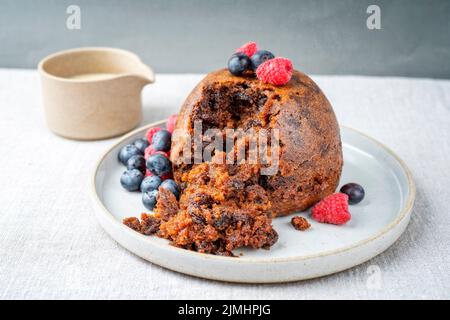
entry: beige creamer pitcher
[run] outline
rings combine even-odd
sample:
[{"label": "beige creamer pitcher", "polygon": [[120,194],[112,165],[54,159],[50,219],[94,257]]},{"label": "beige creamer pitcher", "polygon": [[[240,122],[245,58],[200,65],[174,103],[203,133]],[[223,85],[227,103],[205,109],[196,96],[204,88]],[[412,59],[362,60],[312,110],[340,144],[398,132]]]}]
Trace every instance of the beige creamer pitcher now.
[{"label": "beige creamer pitcher", "polygon": [[85,140],[101,139],[116,136],[131,130],[139,124],[142,118],[141,91],[145,85],[154,82],[154,72],[147,66],[134,54],[125,50],[110,48],[80,48],[59,52],[48,56],[39,63],[38,68],[41,78],[43,101],[47,123],[50,129],[57,134],[67,138]]}]

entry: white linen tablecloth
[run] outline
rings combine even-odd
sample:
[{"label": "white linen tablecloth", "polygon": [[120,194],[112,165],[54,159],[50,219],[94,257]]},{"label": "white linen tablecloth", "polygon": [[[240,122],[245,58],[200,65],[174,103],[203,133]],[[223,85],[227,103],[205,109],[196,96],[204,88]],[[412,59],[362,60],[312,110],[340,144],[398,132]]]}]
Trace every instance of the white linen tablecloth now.
[{"label": "white linen tablecloth", "polygon": [[[234,299],[375,298],[450,298],[450,81],[442,80],[341,76],[319,76],[313,77],[331,101],[340,123],[360,130],[383,142],[401,156],[411,169],[417,186],[417,198],[411,221],[406,231],[394,245],[376,258],[349,270],[317,279],[287,284],[257,285],[232,284],[200,279],[173,272],[147,262],[130,253],[108,237],[93,217],[88,192],[88,182],[95,162],[99,156],[115,139],[95,142],[80,142],[63,139],[50,133],[46,127],[41,100],[39,79],[35,70],[0,69],[0,299],[29,298],[87,298],[202,299]],[[194,85],[201,79],[202,75],[157,75],[157,82],[143,90],[144,124],[165,118],[177,110]],[[378,270],[380,282],[377,286],[370,285],[371,270]]]}]

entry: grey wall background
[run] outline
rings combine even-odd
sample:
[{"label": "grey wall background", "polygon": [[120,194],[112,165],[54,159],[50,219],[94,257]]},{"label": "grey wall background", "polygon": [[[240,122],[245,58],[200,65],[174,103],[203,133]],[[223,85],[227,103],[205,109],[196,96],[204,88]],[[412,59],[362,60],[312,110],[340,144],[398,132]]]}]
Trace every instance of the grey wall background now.
[{"label": "grey wall background", "polygon": [[[54,51],[81,46],[114,46],[134,51],[158,72],[205,72],[225,66],[228,57],[240,44],[252,40],[275,53],[292,59],[296,68],[313,74],[363,74],[450,78],[450,0],[393,0],[389,1],[361,0],[308,0],[304,1],[236,0],[140,0],[130,1],[110,0],[106,1],[94,0],[0,0],[0,67],[13,67],[34,68],[41,58]],[[370,30],[366,28],[367,8],[371,3],[381,6],[381,30]],[[67,8],[71,3],[81,7],[81,30],[70,30],[66,28]]]}]

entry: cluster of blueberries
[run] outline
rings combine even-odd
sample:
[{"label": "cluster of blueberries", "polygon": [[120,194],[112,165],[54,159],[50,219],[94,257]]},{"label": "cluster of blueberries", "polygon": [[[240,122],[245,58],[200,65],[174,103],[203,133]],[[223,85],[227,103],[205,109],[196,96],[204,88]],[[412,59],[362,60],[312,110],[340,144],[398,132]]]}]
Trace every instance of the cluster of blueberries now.
[{"label": "cluster of blueberries", "polygon": [[[153,134],[151,144],[147,139],[143,138],[138,139],[131,144],[126,145],[121,148],[118,157],[120,162],[126,166],[127,170],[123,172],[120,181],[122,187],[129,191],[141,191],[143,204],[148,210],[153,210],[157,202],[158,191],[160,187],[165,189],[173,193],[178,200],[180,193],[178,185],[173,179],[168,178],[172,173],[172,166],[166,152],[170,151],[171,141],[171,133],[163,129]],[[147,148],[152,148],[152,152],[146,159],[144,156]]]},{"label": "cluster of blueberries", "polygon": [[230,58],[228,62],[228,69],[233,75],[240,76],[246,71],[249,70],[256,71],[259,65],[266,61],[274,58],[274,55],[270,51],[264,50],[257,51],[250,57],[244,53],[238,52],[234,53]]}]

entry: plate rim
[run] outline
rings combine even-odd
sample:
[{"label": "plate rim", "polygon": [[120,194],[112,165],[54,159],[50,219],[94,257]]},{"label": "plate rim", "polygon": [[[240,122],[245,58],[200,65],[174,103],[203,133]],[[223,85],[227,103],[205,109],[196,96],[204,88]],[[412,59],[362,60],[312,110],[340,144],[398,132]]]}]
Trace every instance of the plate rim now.
[{"label": "plate rim", "polygon": [[[159,247],[164,250],[170,250],[184,254],[191,255],[195,258],[206,259],[239,263],[263,264],[270,263],[283,263],[304,261],[329,256],[338,255],[365,245],[377,239],[382,237],[397,226],[413,209],[416,193],[416,187],[412,177],[412,173],[404,161],[393,151],[388,147],[374,138],[365,133],[346,125],[340,125],[339,127],[355,132],[372,141],[393,157],[398,163],[406,175],[408,187],[408,197],[405,204],[399,212],[394,220],[379,231],[373,235],[350,245],[337,249],[328,250],[313,254],[287,257],[259,258],[241,256],[238,260],[234,257],[221,256],[201,253],[157,242],[151,242],[151,244]],[[138,239],[148,241],[148,237],[137,232],[126,226],[114,217],[105,206],[98,196],[96,188],[96,178],[101,164],[110,153],[127,139],[134,135],[151,127],[164,125],[168,120],[160,120],[137,128],[122,136],[104,151],[95,163],[90,176],[90,197],[100,210],[105,217],[122,228],[129,235]],[[107,232],[110,237],[111,235]]]}]

